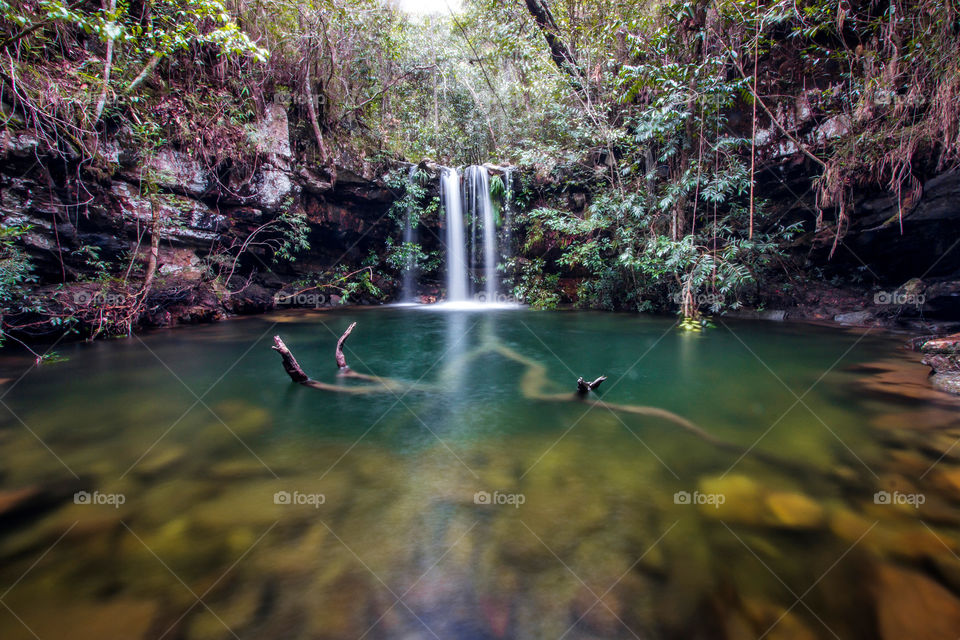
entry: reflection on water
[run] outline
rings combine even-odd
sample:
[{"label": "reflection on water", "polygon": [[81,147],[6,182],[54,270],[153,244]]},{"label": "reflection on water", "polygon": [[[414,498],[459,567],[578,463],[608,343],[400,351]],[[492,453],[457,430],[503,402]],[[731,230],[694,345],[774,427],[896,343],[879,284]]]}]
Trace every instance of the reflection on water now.
[{"label": "reflection on water", "polygon": [[[678,333],[669,320],[607,314],[396,308],[319,314],[279,314],[119,341],[62,347],[69,361],[40,367],[14,383],[28,363],[11,357],[3,363],[6,383],[0,435],[0,634],[1,638],[283,638],[955,638],[960,625],[960,451],[956,401],[927,387],[924,368],[898,349],[899,339],[807,326],[730,322],[700,335]],[[359,323],[345,353],[354,370],[442,385],[442,390],[354,397],[291,385],[269,345],[272,334],[280,333],[306,370],[325,382],[338,383],[331,350],[341,332],[352,320]],[[466,361],[464,355],[495,342],[546,365],[556,392],[573,391],[577,377],[610,376],[600,394],[611,403],[659,407],[687,418],[730,446],[719,446],[661,418],[620,413],[578,402],[546,402],[522,397],[519,384],[525,365],[488,350]]]}]

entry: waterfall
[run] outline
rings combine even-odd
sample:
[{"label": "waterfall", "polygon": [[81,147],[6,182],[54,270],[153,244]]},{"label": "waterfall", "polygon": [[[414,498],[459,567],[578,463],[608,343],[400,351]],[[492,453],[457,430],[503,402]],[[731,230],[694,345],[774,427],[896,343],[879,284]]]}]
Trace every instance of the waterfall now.
[{"label": "waterfall", "polygon": [[464,222],[460,183],[460,176],[456,169],[444,168],[441,175],[441,195],[446,217],[447,280],[447,301],[466,301],[468,297],[466,252],[464,228]]},{"label": "waterfall", "polygon": [[496,269],[498,256],[496,232],[496,227],[490,193],[489,174],[486,168],[482,166],[470,166],[465,171],[464,177],[469,185],[468,193],[472,196],[469,201],[471,217],[475,235],[475,226],[479,221],[482,232],[483,254],[483,269],[485,285],[485,302],[493,303],[497,301],[497,284]]},{"label": "waterfall", "polygon": [[[408,253],[406,259],[402,275],[402,301],[407,302],[417,302],[416,287],[417,262],[414,247],[418,240],[416,227],[411,220],[413,213],[412,202],[408,202],[406,209],[406,220],[403,235],[404,250]],[[417,168],[415,164],[410,169],[408,176],[408,194],[415,177]]]},{"label": "waterfall", "polygon": [[512,239],[511,234],[512,212],[513,190],[513,168],[508,166],[505,170],[504,179],[505,192],[504,193],[502,214],[503,220],[503,240],[501,252],[505,259],[511,257],[512,253]]},{"label": "waterfall", "polygon": [[[490,191],[490,175],[486,166],[468,166],[464,171],[461,185],[461,177],[456,169],[444,168],[441,173],[440,190],[446,220],[447,302],[466,302],[472,292],[476,301],[491,304],[497,303],[498,276],[497,265],[500,258],[495,213]],[[482,268],[483,288],[480,292],[473,285],[474,279],[469,277]],[[510,215],[509,194],[504,200],[504,211],[506,216]],[[510,247],[509,230],[504,233],[504,247]],[[508,186],[513,178],[509,170],[505,176]]]}]

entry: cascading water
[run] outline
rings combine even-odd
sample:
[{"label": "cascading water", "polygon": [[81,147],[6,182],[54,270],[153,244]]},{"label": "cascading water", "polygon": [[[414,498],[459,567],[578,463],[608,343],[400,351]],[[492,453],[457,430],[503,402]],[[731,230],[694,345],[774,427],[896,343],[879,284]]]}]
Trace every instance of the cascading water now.
[{"label": "cascading water", "polygon": [[[441,196],[446,218],[447,292],[446,301],[451,302],[466,302],[471,293],[480,293],[472,284],[475,280],[469,276],[482,267],[483,281],[482,295],[475,296],[477,302],[496,303],[498,286],[497,263],[501,256],[498,239],[494,205],[490,191],[490,173],[486,167],[476,165],[465,168],[462,180],[456,169],[446,168],[442,169],[440,184]],[[505,220],[509,221],[510,209],[510,189],[512,185],[512,175],[509,168],[505,174],[506,187],[503,204]],[[509,229],[505,229],[503,247],[510,248]]]},{"label": "cascading water", "polygon": [[513,168],[507,167],[504,173],[504,190],[502,214],[503,214],[503,239],[501,253],[504,258],[509,258],[512,254],[512,238],[511,234],[512,222],[513,178]]},{"label": "cascading water", "polygon": [[489,174],[486,168],[482,166],[472,166],[465,170],[464,177],[469,186],[468,192],[471,196],[468,201],[469,210],[474,227],[479,222],[481,226],[483,249],[483,269],[485,285],[485,299],[489,304],[497,301],[497,285],[496,270],[498,253],[497,246],[496,227],[491,199],[490,190]]},{"label": "cascading water", "polygon": [[468,300],[466,250],[464,228],[464,222],[460,182],[460,176],[456,169],[444,168],[441,175],[441,196],[446,216],[447,282],[447,302],[461,302]]},{"label": "cascading water", "polygon": [[[408,203],[406,211],[406,219],[403,236],[404,249],[407,254],[402,276],[402,301],[407,302],[415,302],[417,298],[416,293],[416,279],[417,267],[416,254],[414,248],[418,240],[417,225],[412,222],[413,210],[412,203]],[[408,176],[408,185],[413,185],[417,168],[415,164],[410,169]]]}]

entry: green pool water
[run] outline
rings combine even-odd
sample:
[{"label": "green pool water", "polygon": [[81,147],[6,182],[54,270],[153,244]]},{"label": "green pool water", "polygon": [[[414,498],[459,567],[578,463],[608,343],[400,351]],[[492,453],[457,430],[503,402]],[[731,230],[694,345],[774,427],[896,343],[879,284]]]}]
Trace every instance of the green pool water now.
[{"label": "green pool water", "polygon": [[[929,389],[918,356],[902,349],[903,337],[861,330],[723,319],[703,334],[681,332],[673,319],[600,313],[383,308],[267,315],[113,341],[56,346],[66,360],[37,366],[11,352],[0,361],[5,380],[0,395],[0,638],[184,638],[893,638],[911,624],[919,637],[956,637],[960,599],[960,423],[954,398]],[[332,353],[338,337],[351,322],[358,322],[344,352],[354,371],[390,377],[398,386],[370,394],[337,393],[292,384],[270,346],[280,334],[306,371],[319,381],[348,388],[366,383],[338,376]],[[596,395],[609,405],[575,398],[576,379],[609,376]],[[537,378],[541,396],[528,394],[529,379]]]}]

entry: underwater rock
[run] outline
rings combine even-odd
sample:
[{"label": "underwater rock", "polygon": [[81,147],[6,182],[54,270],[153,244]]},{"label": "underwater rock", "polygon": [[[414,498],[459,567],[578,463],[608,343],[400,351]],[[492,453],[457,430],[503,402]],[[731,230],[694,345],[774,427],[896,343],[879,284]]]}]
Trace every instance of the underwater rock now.
[{"label": "underwater rock", "polygon": [[171,445],[167,443],[155,448],[139,461],[133,469],[133,472],[140,477],[151,477],[159,475],[169,470],[187,457],[187,448],[181,445]]},{"label": "underwater rock", "polygon": [[944,640],[956,638],[960,627],[960,601],[944,587],[922,574],[887,564],[878,566],[872,585],[876,600],[877,626],[881,640],[898,640],[906,638],[913,640]]},{"label": "underwater rock", "polygon": [[831,513],[829,521],[830,530],[838,537],[850,543],[856,543],[881,555],[912,559],[926,558],[957,551],[960,546],[952,539],[937,533],[918,521],[893,521],[876,518],[867,518],[848,509],[842,508]]},{"label": "underwater rock", "polygon": [[606,588],[595,585],[589,589],[582,585],[573,600],[571,610],[572,620],[579,620],[578,626],[582,626],[603,637],[610,637],[615,636],[622,626],[620,621],[624,614],[624,603],[611,591],[605,593]]},{"label": "underwater rock", "polygon": [[806,626],[796,613],[778,604],[754,598],[744,598],[742,604],[744,616],[752,625],[755,632],[751,637],[756,637],[761,634],[763,638],[768,638],[772,640],[816,640],[817,635]]},{"label": "underwater rock", "polygon": [[241,437],[245,437],[257,435],[269,429],[272,419],[271,413],[262,407],[238,399],[231,399],[220,402],[212,407],[212,412],[229,427],[229,429]]},{"label": "underwater rock", "polygon": [[254,621],[266,598],[266,588],[265,584],[247,580],[225,599],[221,598],[209,603],[213,613],[209,609],[197,607],[196,612],[187,623],[187,639],[192,640],[226,640],[243,635],[244,630]]},{"label": "underwater rock", "polygon": [[888,451],[888,457],[891,471],[897,472],[897,474],[883,474],[884,478],[891,476],[895,479],[882,482],[882,486],[889,486],[899,488],[906,482],[903,478],[904,476],[921,477],[928,468],[932,462],[914,450],[893,449]]},{"label": "underwater rock", "polygon": [[929,558],[932,563],[938,578],[956,594],[960,594],[960,558],[952,555],[944,554]]},{"label": "underwater rock", "polygon": [[[351,573],[343,575],[328,587],[316,600],[309,604],[307,623],[308,632],[305,636],[319,640],[340,640],[344,638],[359,638],[364,635],[370,625],[368,602],[374,589],[373,584],[356,574]],[[371,619],[376,621],[380,611]]]},{"label": "underwater rock", "polygon": [[73,640],[147,640],[159,608],[156,602],[129,598],[120,598],[104,602],[76,602],[64,603],[51,610],[48,603],[37,603],[36,609],[13,601],[10,606],[23,619],[24,626],[11,627],[9,635],[4,634],[4,640],[68,639]]},{"label": "underwater rock", "polygon": [[768,495],[766,499],[766,504],[774,519],[773,525],[789,528],[815,528],[824,523],[824,509],[819,504],[809,497],[799,493],[776,492]]},{"label": "underwater rock", "polygon": [[30,485],[13,489],[0,491],[0,525],[12,525],[21,519],[30,518],[41,514],[72,498],[77,491],[87,489],[90,484],[88,480],[69,477],[47,482],[43,484]]},{"label": "underwater rock", "polygon": [[278,521],[290,524],[321,516],[323,505],[316,507],[303,501],[295,503],[294,492],[304,496],[322,493],[319,489],[315,491],[313,487],[304,483],[296,484],[290,481],[279,482],[272,478],[268,479],[231,483],[223,493],[211,500],[198,504],[191,512],[197,525],[221,531],[244,526],[251,526],[261,531]]},{"label": "underwater rock", "polygon": [[732,474],[721,477],[703,478],[700,483],[700,491],[704,494],[722,497],[714,502],[697,504],[701,514],[721,521],[757,526],[770,526],[782,528],[814,528],[824,524],[824,509],[813,499],[799,492],[779,491],[770,491],[748,476]]},{"label": "underwater rock", "polygon": [[956,501],[960,501],[960,468],[946,465],[942,463],[935,468],[932,474],[931,483],[938,489],[942,491],[950,498]]},{"label": "underwater rock", "polygon": [[858,381],[858,385],[868,396],[897,401],[908,401],[914,404],[922,404],[928,407],[930,403],[949,406],[952,410],[957,407],[954,399],[931,387],[928,374],[920,367],[900,362],[883,361],[860,366],[859,370],[868,372]]},{"label": "underwater rock", "polygon": [[871,419],[870,424],[875,427],[883,429],[940,429],[960,422],[960,416],[957,412],[935,407],[929,407],[907,412],[891,413],[885,413]]},{"label": "underwater rock", "polygon": [[16,512],[24,509],[30,505],[40,494],[40,489],[36,485],[9,490],[0,491],[0,516],[5,518]]},{"label": "underwater rock", "polygon": [[253,478],[270,476],[270,470],[260,462],[254,458],[250,457],[249,459],[240,459],[228,460],[216,463],[209,469],[208,473],[212,478],[220,480],[244,480]]},{"label": "underwater rock", "polygon": [[730,474],[723,476],[702,478],[699,484],[700,493],[716,496],[722,496],[722,501],[718,500],[716,504],[698,504],[700,513],[723,521],[754,525],[764,524],[765,520],[764,489],[749,476],[737,474]]}]

